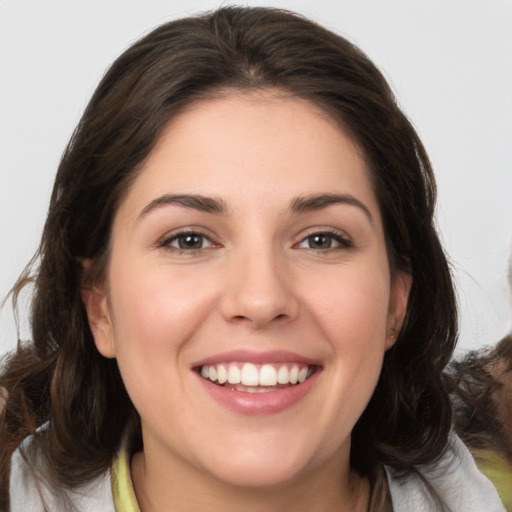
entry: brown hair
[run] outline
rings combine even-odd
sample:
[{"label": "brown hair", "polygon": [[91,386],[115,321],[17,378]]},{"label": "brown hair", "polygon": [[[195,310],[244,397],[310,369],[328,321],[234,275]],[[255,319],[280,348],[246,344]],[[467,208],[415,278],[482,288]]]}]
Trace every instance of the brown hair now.
[{"label": "brown hair", "polygon": [[[227,7],[206,15],[178,20],[162,25],[129,48],[112,65],[95,92],[63,156],[56,178],[41,244],[35,258],[14,287],[14,297],[33,278],[35,289],[31,313],[32,341],[21,345],[5,364],[0,377],[0,385],[8,391],[0,426],[0,469],[5,485],[9,456],[27,434],[35,434],[48,459],[52,483],[70,488],[93,477],[108,467],[119,444],[121,432],[135,412],[122,381],[115,361],[101,357],[95,347],[81,298],[82,258],[94,259],[93,275],[101,273],[108,254],[111,225],[121,198],[153,148],[165,124],[186,104],[228,89],[278,88],[318,105],[351,134],[367,156],[383,219],[391,268],[410,271],[413,281],[405,323],[396,343],[386,354],[381,376],[373,397],[353,430],[351,464],[360,474],[371,476],[383,463],[402,471],[435,460],[444,451],[451,422],[450,402],[441,382],[441,371],[451,357],[456,335],[456,307],[449,268],[433,224],[436,189],[430,163],[417,134],[398,106],[382,74],[359,49],[343,38],[297,15],[276,9]],[[36,434],[36,429],[46,422],[45,430]]]},{"label": "brown hair", "polygon": [[495,451],[512,465],[512,335],[508,335],[496,345],[467,353],[462,359],[451,362],[444,375],[447,387],[452,398],[454,413],[454,428],[463,440],[472,451],[489,450]]}]

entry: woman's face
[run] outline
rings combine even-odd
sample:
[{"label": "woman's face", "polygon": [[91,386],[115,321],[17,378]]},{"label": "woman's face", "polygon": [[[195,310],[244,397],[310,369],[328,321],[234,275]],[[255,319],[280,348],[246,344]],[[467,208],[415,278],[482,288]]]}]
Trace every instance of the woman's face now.
[{"label": "woman's face", "polygon": [[411,279],[400,272],[391,280],[381,217],[365,160],[350,138],[310,103],[265,92],[235,95],[197,102],[171,121],[119,208],[113,225],[111,254],[106,276],[85,298],[93,333],[100,353],[117,359],[128,393],[141,416],[146,470],[214,479],[233,485],[256,486],[279,485],[326,471],[337,479],[347,473],[351,430],[370,399],[378,380],[384,352],[394,342],[390,332],[401,327]]}]

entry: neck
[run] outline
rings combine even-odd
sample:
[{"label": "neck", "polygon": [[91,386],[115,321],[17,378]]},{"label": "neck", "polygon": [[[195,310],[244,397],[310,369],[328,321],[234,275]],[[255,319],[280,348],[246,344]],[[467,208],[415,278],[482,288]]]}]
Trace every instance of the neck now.
[{"label": "neck", "polygon": [[211,476],[192,469],[185,463],[162,470],[161,466],[152,468],[143,452],[139,452],[132,458],[132,480],[141,512],[159,512],[163,511],[182,512],[196,510],[204,512],[212,512],[220,510],[240,510],[246,512],[287,512],[292,509],[296,512],[329,512],[335,511],[340,512],[362,512],[368,509],[370,490],[368,481],[360,477],[348,469],[344,470],[337,464],[327,464],[319,469],[311,471],[289,482],[271,487],[252,487],[234,486],[218,480]]}]

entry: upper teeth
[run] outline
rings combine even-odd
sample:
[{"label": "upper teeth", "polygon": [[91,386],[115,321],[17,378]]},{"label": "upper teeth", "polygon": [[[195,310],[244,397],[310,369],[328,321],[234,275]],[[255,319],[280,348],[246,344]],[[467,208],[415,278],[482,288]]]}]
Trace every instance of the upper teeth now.
[{"label": "upper teeth", "polygon": [[222,384],[227,382],[230,384],[241,384],[245,386],[275,386],[278,384],[295,384],[304,382],[314,371],[306,365],[292,364],[285,364],[275,365],[271,364],[255,365],[251,363],[225,363],[227,364],[205,365],[201,367],[201,374],[203,378]]}]

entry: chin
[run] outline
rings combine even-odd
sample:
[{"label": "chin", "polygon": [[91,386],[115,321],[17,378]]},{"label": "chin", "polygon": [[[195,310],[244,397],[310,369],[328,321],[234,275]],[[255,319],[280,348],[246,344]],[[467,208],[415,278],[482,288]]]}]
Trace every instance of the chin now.
[{"label": "chin", "polygon": [[272,457],[270,459],[256,463],[251,463],[247,461],[241,461],[240,464],[230,465],[223,468],[221,472],[216,475],[217,479],[232,487],[246,489],[251,488],[256,491],[276,489],[284,487],[299,479],[304,469],[297,465],[292,465],[274,464]]},{"label": "chin", "polygon": [[[272,443],[256,442],[250,447],[237,447],[235,443],[227,456],[222,457],[214,456],[210,459],[213,464],[209,464],[208,472],[215,478],[230,486],[243,488],[266,489],[283,487],[296,481],[314,465],[312,461],[313,454],[308,454],[304,448],[288,446],[282,442]],[[222,463],[218,464],[220,459]]]}]

